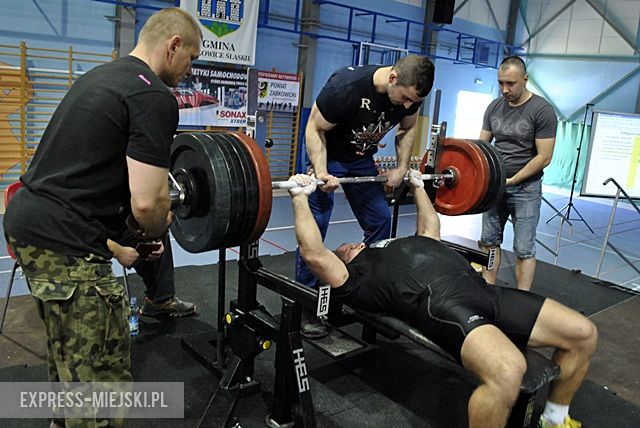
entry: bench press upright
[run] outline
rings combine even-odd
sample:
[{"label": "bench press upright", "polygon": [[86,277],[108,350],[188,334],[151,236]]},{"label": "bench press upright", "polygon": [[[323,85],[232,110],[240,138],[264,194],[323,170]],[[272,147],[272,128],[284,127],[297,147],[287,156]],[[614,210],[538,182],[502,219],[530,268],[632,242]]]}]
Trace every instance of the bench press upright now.
[{"label": "bench press upright", "polygon": [[[264,269],[258,259],[258,242],[240,246],[240,253],[237,298],[231,301],[229,313],[218,313],[219,319],[225,319],[226,327],[222,336],[209,331],[191,336],[182,340],[182,346],[199,362],[220,379],[218,387],[211,397],[198,426],[218,426],[226,428],[234,425],[234,412],[240,398],[259,392],[261,386],[254,378],[255,357],[270,347],[272,340],[276,341],[275,377],[271,413],[265,417],[265,424],[270,427],[295,427],[315,428],[316,423],[300,330],[302,304],[315,307],[319,293],[285,277]],[[280,294],[282,303],[280,318],[276,319],[257,300],[257,283]],[[223,273],[218,280],[218,299],[224,299],[225,279]],[[224,300],[218,306],[224,308]]]}]

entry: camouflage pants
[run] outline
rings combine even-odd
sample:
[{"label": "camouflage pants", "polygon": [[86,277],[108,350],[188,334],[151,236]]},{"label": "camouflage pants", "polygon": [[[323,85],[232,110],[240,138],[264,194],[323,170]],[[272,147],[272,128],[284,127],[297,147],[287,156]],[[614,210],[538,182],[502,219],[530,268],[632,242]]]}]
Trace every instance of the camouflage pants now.
[{"label": "camouflage pants", "polygon": [[[93,255],[83,258],[66,256],[20,243],[8,236],[9,244],[17,258],[33,294],[41,308],[47,337],[49,380],[53,382],[131,382],[130,365],[130,341],[128,321],[129,309],[123,286],[116,281],[109,261]],[[123,419],[66,419],[66,427],[123,427]]]}]

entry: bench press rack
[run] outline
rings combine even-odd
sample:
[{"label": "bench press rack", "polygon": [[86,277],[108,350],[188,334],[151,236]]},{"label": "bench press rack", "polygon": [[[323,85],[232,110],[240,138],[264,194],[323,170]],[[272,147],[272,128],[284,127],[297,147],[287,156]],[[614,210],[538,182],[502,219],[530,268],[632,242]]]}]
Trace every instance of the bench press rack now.
[{"label": "bench press rack", "polygon": [[[233,413],[240,398],[260,391],[260,385],[254,378],[254,358],[268,348],[271,340],[276,341],[275,372],[271,413],[264,419],[268,427],[299,427],[312,428],[316,426],[315,416],[300,330],[302,307],[317,308],[320,291],[306,287],[287,277],[270,271],[263,267],[258,258],[258,242],[240,247],[238,283],[238,297],[231,302],[230,309],[224,316],[226,328],[223,323],[225,285],[224,278],[224,249],[221,250],[218,291],[219,320],[218,329],[215,333],[208,331],[183,339],[182,346],[206,368],[218,376],[220,381],[200,421],[199,426],[231,427],[234,423]],[[386,315],[352,310],[332,301],[328,317],[336,328],[331,331],[330,340],[321,339],[307,342],[336,358],[341,358],[366,350],[367,346],[375,343],[377,333],[391,339],[396,339],[402,335],[451,361],[455,361],[451,356],[415,329],[399,319]],[[539,390],[559,375],[559,367],[536,351],[528,349],[526,353],[527,371],[522,382],[520,395],[513,409],[507,427],[531,427],[533,407]],[[257,300],[257,288],[259,284],[281,295],[281,312],[279,319],[274,317]],[[454,249],[464,249],[461,253],[467,260],[486,265],[488,255],[477,248],[468,248],[452,242],[442,241]],[[346,334],[338,328],[356,322],[363,325],[361,341]],[[327,295],[321,295],[322,304],[327,305]],[[328,349],[323,346],[323,342],[334,344]]]},{"label": "bench press rack", "polygon": [[[265,417],[266,426],[273,427],[295,427],[316,428],[316,422],[300,329],[302,307],[316,308],[317,314],[322,315],[329,311],[330,320],[338,327],[359,321],[363,325],[362,340],[343,335],[337,327],[331,332],[342,336],[331,338],[344,345],[332,350],[321,347],[323,339],[308,342],[337,358],[365,349],[368,343],[375,343],[377,333],[393,339],[402,335],[450,360],[454,359],[414,328],[400,320],[387,315],[350,311],[337,302],[329,306],[329,288],[310,289],[285,276],[271,272],[263,267],[258,258],[258,241],[240,246],[237,299],[231,301],[229,312],[225,313],[225,278],[226,248],[219,248],[217,328],[215,332],[207,331],[182,340],[182,346],[205,367],[221,379],[209,401],[198,425],[227,428],[238,425],[233,414],[240,398],[258,392],[261,386],[254,378],[254,364],[256,356],[270,347],[271,340],[276,340],[275,375],[271,413]],[[531,427],[533,406],[538,390],[559,375],[559,367],[536,351],[526,350],[527,367],[518,400],[512,411],[508,424],[509,428]],[[432,172],[435,165],[435,151],[439,138],[444,138],[447,122],[437,125],[441,90],[437,90],[434,116],[429,145],[423,161],[426,172]],[[257,283],[281,295],[281,313],[279,319],[275,318],[257,300]],[[488,254],[478,249],[443,241],[470,261],[486,266],[490,258]],[[253,138],[257,116],[257,85],[250,83],[248,113],[247,134]],[[394,207],[393,236],[396,232],[398,208],[407,191],[403,190]],[[257,82],[257,70],[248,69],[248,82]],[[427,192],[434,201],[435,188],[430,187]]]}]

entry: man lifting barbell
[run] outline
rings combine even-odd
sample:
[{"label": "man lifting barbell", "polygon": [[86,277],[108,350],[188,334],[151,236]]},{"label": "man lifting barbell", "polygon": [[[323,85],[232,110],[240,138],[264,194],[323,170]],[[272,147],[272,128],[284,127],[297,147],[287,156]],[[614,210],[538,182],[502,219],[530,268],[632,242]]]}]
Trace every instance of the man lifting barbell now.
[{"label": "man lifting barbell", "polygon": [[470,427],[503,427],[516,400],[526,365],[522,352],[526,346],[555,348],[553,359],[561,369],[561,375],[552,382],[540,427],[580,427],[580,423],[568,417],[568,409],[574,395],[586,375],[591,357],[597,346],[597,331],[593,323],[581,314],[553,300],[528,292],[509,288],[489,286],[483,278],[475,272],[464,258],[440,242],[440,221],[424,189],[424,184],[418,172],[410,170],[409,179],[417,209],[417,228],[415,236],[381,241],[368,246],[363,243],[342,244],[334,253],[324,246],[322,236],[309,207],[308,198],[316,189],[315,177],[300,174],[290,178],[300,185],[289,189],[294,209],[295,231],[300,254],[319,280],[332,286],[332,295],[353,308],[373,312],[383,312],[410,322],[431,340],[454,356],[465,368],[480,379],[481,384],[471,395],[468,406]]}]

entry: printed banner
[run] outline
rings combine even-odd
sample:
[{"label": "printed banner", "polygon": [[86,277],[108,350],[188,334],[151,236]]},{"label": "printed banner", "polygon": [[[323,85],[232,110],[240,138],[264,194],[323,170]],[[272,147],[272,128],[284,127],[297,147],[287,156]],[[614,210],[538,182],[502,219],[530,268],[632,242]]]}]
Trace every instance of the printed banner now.
[{"label": "printed banner", "polygon": [[178,102],[180,118],[179,125],[229,127],[246,127],[247,76],[246,71],[219,66],[195,64],[192,67],[192,74],[181,81],[178,87],[171,89]]},{"label": "printed banner", "polygon": [[292,112],[296,112],[298,108],[300,92],[300,85],[299,76],[295,74],[272,72],[258,71],[259,90],[258,93],[258,109],[263,110]]},{"label": "printed banner", "polygon": [[259,0],[181,0],[180,7],[188,12],[199,22],[204,35],[200,56],[200,60],[247,65],[253,65],[255,61],[255,55],[257,28]]}]

